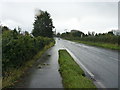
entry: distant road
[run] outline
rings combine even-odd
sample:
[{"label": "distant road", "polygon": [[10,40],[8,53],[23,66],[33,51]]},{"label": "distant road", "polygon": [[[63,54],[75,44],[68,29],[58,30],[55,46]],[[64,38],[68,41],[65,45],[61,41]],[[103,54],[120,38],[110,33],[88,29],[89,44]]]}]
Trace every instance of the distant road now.
[{"label": "distant road", "polygon": [[60,45],[57,47],[62,47],[66,48],[72,52],[80,61],[92,74],[94,74],[96,80],[100,82],[105,88],[118,88],[118,51],[112,50],[101,48],[90,46],[78,43],[73,42],[66,40],[59,39],[61,40],[57,40],[57,45]]}]

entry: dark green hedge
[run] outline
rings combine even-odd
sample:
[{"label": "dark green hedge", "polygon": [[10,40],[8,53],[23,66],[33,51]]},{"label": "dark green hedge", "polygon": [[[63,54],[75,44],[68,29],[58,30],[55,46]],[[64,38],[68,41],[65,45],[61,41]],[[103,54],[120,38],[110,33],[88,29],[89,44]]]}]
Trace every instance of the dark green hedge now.
[{"label": "dark green hedge", "polygon": [[11,30],[3,32],[2,37],[2,65],[3,75],[4,77],[4,72],[5,72],[11,68],[18,68],[22,65],[27,61],[29,60],[41,50],[45,47],[45,45],[49,44],[49,43],[54,41],[55,40],[51,38],[41,37],[34,37],[28,34],[29,35],[23,35],[16,31],[9,31]]},{"label": "dark green hedge", "polygon": [[72,37],[68,36],[64,37],[63,38],[71,40],[79,40],[83,41],[96,42],[105,43],[118,44],[119,36],[111,35],[103,35],[99,36],[87,36],[82,38],[80,37]]}]

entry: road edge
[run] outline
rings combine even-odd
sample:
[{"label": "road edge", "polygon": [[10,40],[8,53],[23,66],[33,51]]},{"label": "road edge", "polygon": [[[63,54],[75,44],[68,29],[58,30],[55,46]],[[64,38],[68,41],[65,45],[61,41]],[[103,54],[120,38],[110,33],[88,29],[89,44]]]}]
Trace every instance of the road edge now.
[{"label": "road edge", "polygon": [[87,73],[89,79],[90,78],[92,81],[93,79],[93,82],[96,86],[98,88],[106,88],[100,81],[96,80],[94,74],[89,71],[80,61],[69,49],[65,48],[62,49],[66,49],[68,52],[73,58],[78,65],[82,68],[86,75]]}]

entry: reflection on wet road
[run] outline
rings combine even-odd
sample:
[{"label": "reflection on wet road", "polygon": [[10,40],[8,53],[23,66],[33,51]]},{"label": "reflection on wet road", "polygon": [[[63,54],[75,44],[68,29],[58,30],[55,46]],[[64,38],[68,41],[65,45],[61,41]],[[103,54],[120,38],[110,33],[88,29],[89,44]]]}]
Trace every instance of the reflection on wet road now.
[{"label": "reflection on wet road", "polygon": [[[117,88],[118,86],[118,51],[106,49],[90,46],[89,46],[82,44],[69,41],[60,39],[61,40],[56,39],[56,45],[51,48],[43,55],[41,59],[38,60],[36,65],[27,72],[26,76],[20,81],[22,82],[15,86],[17,87],[21,87],[34,88],[59,88],[63,87],[62,84],[62,80],[58,71],[59,67],[58,62],[58,49],[62,48],[66,48],[71,51],[86,68],[93,74],[94,74],[96,80],[102,83],[103,86],[107,88]],[[41,66],[41,62],[45,63],[46,64]],[[37,66],[39,66],[40,64],[40,67]]]},{"label": "reflection on wet road", "polygon": [[62,80],[58,70],[59,70],[58,59],[58,46],[56,45],[54,46],[47,51],[37,62],[30,70],[28,70],[27,74],[21,79],[20,83],[19,83],[14,87],[19,88],[60,88],[64,87],[62,85]]},{"label": "reflection on wet road", "polygon": [[118,51],[112,50],[101,48],[90,46],[78,43],[73,42],[66,40],[61,40],[63,39],[59,40],[58,44],[60,47],[60,45],[64,47],[65,48],[69,49],[77,58],[78,59],[79,59],[86,68],[90,70],[89,71],[93,74],[94,74],[96,80],[100,82],[104,87],[109,88],[118,88],[118,61],[119,63],[118,58]]}]

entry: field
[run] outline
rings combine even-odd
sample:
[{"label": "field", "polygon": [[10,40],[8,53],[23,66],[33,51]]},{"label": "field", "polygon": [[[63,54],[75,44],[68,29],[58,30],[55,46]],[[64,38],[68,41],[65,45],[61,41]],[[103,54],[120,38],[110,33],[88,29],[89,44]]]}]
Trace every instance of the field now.
[{"label": "field", "polygon": [[115,50],[120,50],[120,46],[119,41],[120,43],[120,37],[119,36],[111,35],[106,35],[92,36],[85,36],[81,38],[82,37],[75,37],[68,35],[64,36],[62,36],[62,38],[76,42],[85,44],[90,45],[101,47]]}]

